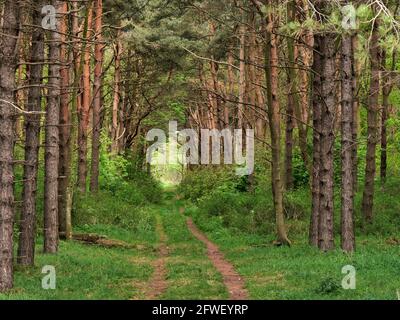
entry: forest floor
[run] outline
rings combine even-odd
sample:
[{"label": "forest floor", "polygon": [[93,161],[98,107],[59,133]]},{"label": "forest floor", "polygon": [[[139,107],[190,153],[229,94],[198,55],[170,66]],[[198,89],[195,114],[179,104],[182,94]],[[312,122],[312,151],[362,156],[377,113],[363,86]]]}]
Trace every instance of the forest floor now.
[{"label": "forest floor", "polygon": [[[176,198],[173,192],[167,191],[163,202],[150,208],[155,217],[153,228],[133,233],[127,229],[106,225],[87,225],[75,228],[76,232],[87,232],[104,235],[127,245],[119,247],[105,247],[101,245],[90,245],[77,241],[61,241],[59,253],[53,256],[41,254],[42,243],[39,238],[37,247],[36,266],[32,268],[16,267],[15,288],[7,294],[0,295],[0,299],[122,299],[126,300],[147,299],[333,299],[397,299],[400,288],[400,252],[398,244],[374,237],[358,237],[356,254],[346,255],[338,249],[328,253],[323,253],[307,245],[305,240],[295,240],[292,248],[273,246],[273,236],[262,236],[232,232],[213,220],[199,217],[187,217],[187,207],[192,205]],[[356,267],[356,290],[345,290],[340,286],[344,275],[341,271],[346,264]],[[42,290],[42,268],[47,265],[56,267],[56,290]]]}]

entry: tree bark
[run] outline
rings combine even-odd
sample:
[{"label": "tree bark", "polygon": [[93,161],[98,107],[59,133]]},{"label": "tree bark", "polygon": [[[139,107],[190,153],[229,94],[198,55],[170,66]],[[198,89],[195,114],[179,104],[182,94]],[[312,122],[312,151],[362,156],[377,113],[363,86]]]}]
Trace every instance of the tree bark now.
[{"label": "tree bark", "polygon": [[239,52],[239,60],[240,58],[239,66],[240,64],[239,71],[239,88],[238,111],[238,128],[244,128],[244,107],[246,91],[246,66],[245,61],[246,53],[245,49],[246,43],[246,26],[242,23],[239,28],[240,43]]},{"label": "tree bark", "polygon": [[319,226],[320,194],[320,163],[321,153],[320,138],[321,128],[322,88],[321,77],[322,63],[321,48],[322,36],[316,34],[314,41],[314,50],[313,75],[314,73],[313,82],[313,108],[312,112],[313,118],[313,159],[311,183],[312,203],[312,209],[309,234],[309,244],[318,247],[319,232],[318,231]]},{"label": "tree bark", "polygon": [[93,6],[93,2],[91,1],[87,4],[88,8],[87,15],[83,34],[84,42],[82,46],[83,63],[82,76],[82,95],[81,100],[82,104],[80,108],[79,116],[78,145],[78,185],[79,191],[83,193],[86,192],[87,168],[87,152],[88,136],[89,118],[91,99],[90,70],[91,55],[90,48],[88,41],[91,35],[90,29],[92,24]]},{"label": "tree bark", "polygon": [[333,207],[334,193],[333,185],[334,179],[334,158],[333,151],[335,138],[334,135],[334,125],[336,101],[335,66],[335,57],[336,47],[335,43],[336,35],[332,33],[324,33],[321,45],[321,51],[323,56],[322,65],[322,88],[321,123],[320,150],[320,171],[319,175],[320,179],[319,228],[319,248],[324,251],[330,250],[334,248],[333,228],[334,228],[333,214],[334,206]]},{"label": "tree bark", "polygon": [[91,171],[90,190],[92,192],[97,192],[99,188],[99,168],[100,146],[101,116],[100,118],[102,98],[102,69],[104,49],[102,34],[102,17],[103,11],[102,0],[95,0],[95,16],[94,31],[96,36],[95,39],[95,58],[94,81],[93,96],[94,94],[93,103],[93,123],[92,146],[92,156]]},{"label": "tree bark", "polygon": [[14,118],[15,112],[13,105],[15,102],[15,76],[18,53],[17,42],[19,31],[19,21],[20,5],[15,0],[8,0],[4,3],[0,53],[0,141],[0,253],[0,292],[4,292],[13,287],[13,223],[14,219],[13,204],[14,200],[13,189],[13,183],[14,179],[13,166],[14,128]]},{"label": "tree bark", "polygon": [[[382,79],[382,106],[381,129],[381,158],[380,175],[382,183],[385,184],[387,176],[387,123],[389,115],[389,97],[392,90],[391,77],[389,72],[387,72],[386,63],[386,54],[384,51],[382,54],[382,70],[383,74]],[[394,52],[392,62],[392,70],[393,72],[396,65],[396,55]]]},{"label": "tree bark", "polygon": [[[37,184],[38,164],[40,137],[40,114],[31,114],[26,116],[25,121],[25,153],[24,180],[22,198],[23,202],[22,207],[20,227],[19,241],[17,262],[22,265],[34,265],[36,214],[36,198]],[[28,94],[27,111],[32,112],[41,112],[41,87],[43,75],[44,47],[44,33],[41,28],[37,27],[33,30],[32,37],[31,55],[30,62],[34,64],[29,66],[29,90]],[[43,8],[40,1],[33,9],[33,23],[39,26],[42,20],[41,9]]]},{"label": "tree bark", "polygon": [[68,4],[65,0],[62,4],[62,15],[59,26],[61,34],[61,51],[60,55],[61,59],[62,67],[60,71],[61,83],[60,118],[59,141],[60,154],[59,163],[59,232],[61,238],[70,239],[72,235],[71,217],[71,213],[68,209],[68,205],[70,194],[69,185],[70,187],[71,171],[71,136],[72,120],[70,106],[70,94],[69,96],[70,75],[69,58],[67,46],[66,47],[67,21]]},{"label": "tree bark", "polygon": [[379,97],[380,89],[380,54],[379,41],[378,20],[375,20],[372,33],[370,44],[371,77],[369,100],[367,110],[367,148],[365,174],[365,183],[362,202],[362,212],[365,224],[372,223],[373,217],[374,184],[376,169],[376,147],[379,139],[378,126]]},{"label": "tree bark", "polygon": [[[353,78],[353,90],[354,94],[353,99],[353,143],[352,147],[353,179],[353,191],[355,195],[358,189],[358,141],[360,117],[359,103],[358,82],[358,78],[360,74],[360,70],[361,68],[360,64],[358,60],[357,61],[354,54],[352,58],[353,58],[354,72],[355,74]],[[355,52],[358,46],[357,36],[352,37],[353,45],[353,51]]]},{"label": "tree bark", "polygon": [[[293,93],[294,111],[298,128],[299,142],[299,146],[303,162],[310,176],[311,176],[311,163],[308,151],[308,107],[309,103],[307,90],[308,92],[309,81],[308,70],[302,70],[301,67],[308,68],[310,63],[309,53],[309,49],[304,46],[298,44],[295,46],[293,40],[289,39],[288,45],[288,55],[291,68],[289,69],[290,77],[294,84],[295,89],[298,93]],[[295,17],[298,12],[296,5],[296,0],[291,0],[288,4],[288,16],[291,22],[295,22],[297,18]],[[309,33],[308,30],[304,40],[309,40]],[[307,7],[302,10],[307,11]],[[299,58],[303,58],[301,62]]]},{"label": "tree bark", "polygon": [[[58,249],[58,176],[59,154],[59,127],[60,97],[60,88],[61,84],[60,77],[60,64],[61,38],[58,25],[57,29],[50,32],[49,55],[50,64],[49,65],[49,86],[46,119],[45,146],[45,183],[44,206],[44,253],[56,253]],[[53,0],[52,3],[58,13],[62,12],[62,1]],[[56,20],[60,20],[59,15]]]},{"label": "tree bark", "polygon": [[121,66],[122,44],[120,39],[121,35],[120,29],[117,32],[117,40],[114,50],[115,65],[114,78],[114,92],[112,112],[112,119],[111,138],[112,142],[111,149],[112,153],[114,154],[118,153],[118,114],[120,105],[121,95],[120,89],[121,85]]},{"label": "tree bark", "polygon": [[351,252],[355,250],[354,221],[354,197],[353,162],[352,148],[353,138],[353,95],[354,97],[353,86],[354,69],[353,62],[353,43],[351,35],[343,35],[341,52],[342,56],[341,72],[342,110],[341,114],[342,118],[341,132],[342,140],[341,146],[342,168],[341,220],[341,248],[347,252]]},{"label": "tree bark", "polygon": [[269,123],[271,138],[271,148],[272,156],[271,167],[272,165],[271,174],[272,185],[278,240],[282,244],[287,245],[291,244],[287,236],[284,218],[283,203],[283,186],[281,176],[281,143],[280,139],[281,135],[280,120],[280,109],[278,97],[279,87],[279,65],[277,35],[273,32],[275,23],[272,12],[270,12],[267,17],[266,35],[265,44],[265,68],[267,88],[268,111]]},{"label": "tree bark", "polygon": [[[286,147],[285,158],[285,186],[287,190],[293,189],[294,185],[293,170],[293,147],[294,143],[293,138],[293,134],[295,123],[294,117],[295,111],[295,107],[297,96],[296,92],[297,88],[296,74],[295,69],[295,49],[294,42],[293,38],[289,37],[287,38],[288,56],[288,79],[289,91],[287,100],[286,119],[286,132],[285,143]],[[288,18],[288,22],[293,22],[295,18],[295,1],[290,1],[287,6]]]}]

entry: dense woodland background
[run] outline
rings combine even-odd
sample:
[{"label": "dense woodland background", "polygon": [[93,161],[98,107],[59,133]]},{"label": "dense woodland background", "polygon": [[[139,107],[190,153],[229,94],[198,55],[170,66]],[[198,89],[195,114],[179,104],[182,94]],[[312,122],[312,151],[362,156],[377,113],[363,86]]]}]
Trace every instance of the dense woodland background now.
[{"label": "dense woodland background", "polygon": [[[168,204],[189,216],[218,243],[249,281],[252,297],[265,298],[272,292],[252,288],[258,280],[252,278],[263,268],[247,270],[245,260],[229,251],[242,239],[249,249],[267,247],[263,255],[274,257],[288,270],[296,269],[295,257],[303,256],[326,265],[335,260],[327,251],[335,252],[338,261],[342,256],[374,273],[373,263],[385,262],[389,274],[399,267],[398,255],[400,216],[399,188],[400,104],[399,50],[400,36],[399,2],[395,0],[334,1],[314,0],[228,0],[224,1],[164,0],[85,0],[79,1],[1,0],[0,84],[0,292],[8,292],[14,285],[15,271],[19,287],[26,287],[38,254],[42,263],[52,253],[71,262],[73,251],[88,254],[70,241],[96,233],[103,233],[126,240],[125,232],[145,237],[135,242],[156,241],[148,235],[156,230],[160,215],[153,210],[169,211]],[[235,176],[235,166],[152,166],[146,163],[146,133],[153,128],[168,129],[169,120],[177,120],[180,128],[207,129],[254,129],[256,137],[255,173],[245,177]],[[335,282],[324,274],[318,280],[322,292],[336,291]],[[370,298],[364,291],[354,298]],[[370,273],[364,282],[374,281]],[[251,255],[246,261],[258,261]]]}]

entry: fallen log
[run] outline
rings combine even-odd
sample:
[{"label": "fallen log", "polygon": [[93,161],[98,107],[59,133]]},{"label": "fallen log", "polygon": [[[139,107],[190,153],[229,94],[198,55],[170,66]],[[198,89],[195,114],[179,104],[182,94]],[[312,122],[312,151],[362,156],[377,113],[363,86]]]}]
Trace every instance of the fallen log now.
[{"label": "fallen log", "polygon": [[145,246],[138,244],[130,244],[121,240],[109,239],[105,236],[104,235],[92,234],[73,234],[72,239],[89,245],[96,245],[101,246],[107,248],[119,248],[130,249],[145,250],[146,248]]}]

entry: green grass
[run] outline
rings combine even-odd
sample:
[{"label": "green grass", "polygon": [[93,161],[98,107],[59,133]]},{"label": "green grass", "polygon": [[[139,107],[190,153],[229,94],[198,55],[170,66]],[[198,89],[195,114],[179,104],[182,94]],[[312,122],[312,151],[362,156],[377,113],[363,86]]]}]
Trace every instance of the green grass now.
[{"label": "green grass", "polygon": [[[129,299],[134,297],[134,282],[145,281],[152,275],[152,267],[148,264],[135,265],[131,260],[133,255],[132,250],[126,249],[106,249],[101,247],[82,244],[74,241],[60,243],[59,253],[55,255],[45,255],[37,251],[35,268],[25,268],[17,267],[15,277],[15,288],[7,294],[0,295],[0,299],[59,299],[63,300],[80,299]],[[46,265],[51,265],[55,267],[57,284],[56,290],[43,290],[41,284],[42,279],[45,275],[41,273],[42,267]],[[151,252],[146,251],[135,254],[148,256]],[[38,248],[42,247],[38,242]]]},{"label": "green grass", "polygon": [[[185,207],[185,214],[192,216],[197,225],[219,246],[227,258],[244,278],[251,299],[396,299],[400,284],[400,249],[392,233],[381,234],[374,232],[364,235],[358,232],[356,253],[348,255],[338,249],[324,254],[306,243],[306,230],[308,226],[308,217],[288,220],[289,233],[293,243],[292,247],[275,247],[272,243],[275,237],[273,232],[258,233],[238,230],[237,225],[229,227],[220,216],[209,216],[188,201],[175,199],[174,189],[166,189],[163,194],[161,203],[138,207],[106,195],[83,199],[75,213],[82,223],[74,228],[75,232],[95,233],[132,244],[132,249],[107,248],[79,243],[75,241],[61,241],[58,255],[46,255],[41,252],[42,240],[38,238],[35,268],[15,267],[15,288],[8,293],[0,295],[0,299],[145,299],[145,293],[153,274],[153,263],[157,257],[157,248],[159,240],[155,227],[156,217],[160,218],[166,235],[169,252],[166,262],[168,288],[159,299],[225,299],[229,296],[220,275],[207,257],[206,247],[192,236],[186,225],[186,219],[178,210]],[[378,230],[397,230],[394,225],[392,229],[384,227],[390,223],[387,217],[393,216],[398,207],[394,190],[397,184],[388,184],[386,191],[376,198],[376,210],[381,216],[377,218]],[[55,266],[57,275],[57,290],[44,290],[41,286],[42,279],[45,275],[40,272],[45,265]],[[341,283],[344,276],[341,272],[344,265],[353,265],[356,269],[356,290],[342,290]],[[99,217],[94,224],[89,221],[97,212]],[[389,200],[393,202],[392,206],[387,205]],[[83,216],[89,212],[88,220]],[[337,248],[340,239],[336,239]]]},{"label": "green grass", "polygon": [[[110,248],[104,248],[100,246],[83,244],[76,241],[61,241],[58,255],[46,255],[42,253],[42,240],[38,239],[37,245],[35,267],[30,268],[15,267],[15,287],[8,294],[0,294],[0,299],[15,299],[86,300],[99,299],[103,300],[116,299],[145,299],[144,293],[154,272],[152,262],[157,258],[157,248],[158,238],[154,224],[156,215],[161,216],[167,238],[170,255],[166,259],[168,290],[159,298],[164,299],[212,299],[227,298],[227,292],[222,283],[222,278],[206,258],[206,250],[202,243],[196,240],[189,232],[186,227],[185,218],[179,214],[178,209],[171,199],[162,206],[155,205],[143,208],[135,207],[135,214],[127,213],[131,216],[145,217],[146,227],[142,229],[140,220],[129,228],[125,222],[119,226],[114,226],[106,224],[85,224],[75,227],[74,231],[78,233],[94,233],[106,236],[110,239],[120,240],[136,246],[128,249]],[[47,265],[55,266],[57,285],[56,290],[44,290],[41,285],[42,279],[45,275],[41,273],[42,268]],[[109,215],[119,216],[123,213],[117,210],[125,210],[127,206],[118,207],[118,203],[110,204],[103,204],[116,210]],[[110,198],[97,196],[97,207],[102,207],[102,202],[108,202]],[[167,196],[171,197],[171,193],[166,192]]]},{"label": "green grass", "polygon": [[[315,248],[310,247],[305,241],[297,240],[291,248],[285,247],[275,247],[272,243],[274,235],[266,236],[233,233],[227,229],[216,219],[204,219],[198,216],[194,219],[201,229],[205,230],[210,239],[219,245],[226,257],[236,268],[239,273],[244,276],[251,298],[256,299],[383,299],[397,299],[397,292],[400,288],[400,251],[398,245],[390,245],[383,239],[371,236],[357,238],[357,252],[349,256],[338,249],[332,252],[324,253]],[[340,284],[344,276],[341,271],[345,265],[353,265],[356,270],[356,290],[343,290]],[[333,283],[334,291],[327,290],[327,283]],[[335,243],[340,243],[338,238]]]}]

